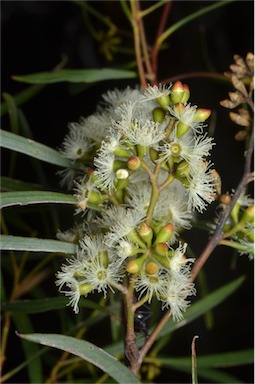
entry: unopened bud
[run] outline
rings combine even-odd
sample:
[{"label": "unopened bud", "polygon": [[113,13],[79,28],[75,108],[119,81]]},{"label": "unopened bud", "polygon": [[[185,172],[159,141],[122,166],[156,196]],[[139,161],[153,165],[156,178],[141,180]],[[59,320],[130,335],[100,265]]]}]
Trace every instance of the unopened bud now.
[{"label": "unopened bud", "polygon": [[236,133],[234,137],[236,139],[234,140],[240,141],[244,141],[248,136],[248,131],[244,130],[240,130],[240,131]]},{"label": "unopened bud", "polygon": [[172,236],[173,232],[173,224],[169,223],[165,225],[159,230],[159,231],[153,244],[154,246],[154,247],[159,243],[164,243],[168,241],[169,241]]},{"label": "unopened bud", "polygon": [[203,122],[209,118],[211,114],[211,110],[209,109],[202,108],[198,108],[195,113],[194,116],[193,121],[196,122]]},{"label": "unopened bud", "polygon": [[146,245],[134,227],[128,234],[127,236],[129,240],[130,240],[137,245],[142,248],[146,248]]},{"label": "unopened bud", "polygon": [[170,104],[170,99],[169,95],[164,95],[158,98],[157,99],[157,100],[160,105],[160,106],[164,108],[169,106]]},{"label": "unopened bud", "polygon": [[132,156],[128,159],[127,164],[128,168],[131,170],[136,170],[140,167],[141,163],[140,159],[138,159],[140,158],[136,156]]},{"label": "unopened bud", "polygon": [[149,152],[150,158],[153,163],[155,163],[159,156],[158,153],[154,148],[150,147]]},{"label": "unopened bud", "polygon": [[243,117],[239,114],[238,113],[230,112],[229,115],[231,120],[235,123],[241,126],[249,126],[250,124],[249,120]]},{"label": "unopened bud", "polygon": [[156,244],[155,249],[155,250],[157,254],[162,256],[166,256],[168,251],[169,251],[169,248],[167,244],[165,243],[159,242],[161,243]]},{"label": "unopened bud", "polygon": [[109,263],[109,259],[108,254],[106,251],[102,251],[98,253],[98,257],[101,265],[105,268],[107,268]]},{"label": "unopened bud", "polygon": [[166,112],[165,110],[159,107],[155,108],[154,107],[153,114],[153,118],[154,122],[159,123],[161,123],[163,120],[165,116]]},{"label": "unopened bud", "polygon": [[151,227],[144,222],[140,225],[139,231],[138,231],[140,236],[146,243],[149,248],[151,246],[151,242],[153,237],[153,231]]},{"label": "unopened bud", "polygon": [[177,178],[181,178],[181,179],[188,176],[189,174],[190,169],[189,165],[187,161],[183,160],[184,161],[181,161],[178,165],[176,169],[176,173],[175,174]]},{"label": "unopened bud", "polygon": [[183,84],[183,91],[184,89],[183,96],[181,102],[182,103],[184,104],[188,102],[186,101],[188,101],[190,96],[190,92],[189,88],[187,84]]},{"label": "unopened bud", "polygon": [[170,97],[173,104],[176,104],[181,102],[183,97],[184,90],[183,89],[183,83],[182,85],[181,81],[176,81],[178,82],[175,82],[171,89],[171,92]]},{"label": "unopened bud", "polygon": [[249,223],[253,223],[254,221],[254,205],[249,206],[245,211],[244,211],[240,221],[240,222],[244,223],[242,222]]},{"label": "unopened bud", "polygon": [[231,201],[231,196],[228,194],[223,194],[222,196],[221,194],[220,201],[221,203],[225,205],[229,205]]},{"label": "unopened bud", "polygon": [[131,274],[137,273],[141,271],[143,265],[146,258],[146,255],[144,255],[134,260],[129,261],[126,267],[126,271],[129,273],[133,273]]},{"label": "unopened bud", "polygon": [[79,283],[78,288],[80,295],[85,295],[85,296],[89,293],[93,291],[93,287],[89,284],[87,284],[83,283],[85,284],[80,284]]},{"label": "unopened bud", "polygon": [[183,135],[189,131],[190,127],[190,125],[188,125],[180,121],[179,121],[176,126],[176,134],[177,138],[179,138],[183,136]]},{"label": "unopened bud", "polygon": [[156,264],[158,263],[156,263],[152,261],[153,262],[148,262],[145,267],[145,269],[146,273],[150,275],[154,275],[154,274],[158,273],[159,269],[158,265]]}]

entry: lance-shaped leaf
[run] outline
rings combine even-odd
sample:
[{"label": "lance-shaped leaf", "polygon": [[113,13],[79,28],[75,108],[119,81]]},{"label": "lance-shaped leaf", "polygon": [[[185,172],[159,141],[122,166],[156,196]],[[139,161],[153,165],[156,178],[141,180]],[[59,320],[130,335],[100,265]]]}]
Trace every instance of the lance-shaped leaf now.
[{"label": "lance-shaped leaf", "polygon": [[0,248],[3,250],[27,251],[38,252],[54,252],[59,253],[72,254],[77,251],[77,246],[74,244],[55,240],[41,239],[39,238],[25,237],[6,235],[0,235]]},{"label": "lance-shaped leaf", "polygon": [[54,334],[39,334],[19,335],[19,336],[27,340],[38,343],[65,351],[75,355],[89,362],[108,374],[119,383],[123,383],[136,384],[140,383],[130,370],[115,358],[106,352],[102,349],[89,342],[72,337],[62,335]]},{"label": "lance-shaped leaf", "polygon": [[110,68],[102,68],[100,69],[85,69],[79,70],[65,69],[53,72],[44,72],[32,74],[21,76],[12,76],[13,79],[17,81],[34,84],[48,84],[61,82],[84,83],[92,83],[100,81],[115,79],[133,78],[137,78],[137,73],[133,71],[127,70],[118,69]]},{"label": "lance-shaped leaf", "polygon": [[75,197],[71,195],[62,193],[45,191],[16,191],[14,192],[5,192],[1,193],[0,198],[1,198],[0,207],[2,208],[10,206],[21,206],[35,204],[57,203],[58,204],[69,204],[73,205],[78,202]]},{"label": "lance-shaped leaf", "polygon": [[12,133],[4,130],[0,130],[1,139],[0,143],[1,147],[9,149],[14,151],[19,152],[46,162],[63,167],[74,167],[71,161],[61,156],[59,152],[43,144],[39,143],[35,141]]}]

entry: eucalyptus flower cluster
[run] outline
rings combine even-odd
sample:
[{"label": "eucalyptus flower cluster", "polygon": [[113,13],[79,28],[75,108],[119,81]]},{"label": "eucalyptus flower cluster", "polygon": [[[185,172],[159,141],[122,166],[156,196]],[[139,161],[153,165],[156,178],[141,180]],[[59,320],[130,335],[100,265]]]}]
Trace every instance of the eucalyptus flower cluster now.
[{"label": "eucalyptus flower cluster", "polygon": [[138,300],[150,303],[153,297],[162,302],[162,309],[170,307],[174,320],[180,320],[189,304],[188,297],[196,293],[194,284],[190,282],[190,271],[193,259],[186,257],[187,244],[182,241],[180,235],[183,230],[191,228],[193,217],[196,211],[202,213],[215,198],[215,175],[208,157],[214,144],[212,139],[205,131],[205,120],[210,116],[211,110],[199,108],[189,103],[190,92],[188,86],[178,81],[173,85],[148,85],[145,90],[127,88],[121,91],[116,89],[105,94],[95,114],[69,125],[69,132],[64,140],[61,151],[62,155],[72,161],[73,167],[63,172],[63,182],[73,188],[77,203],[76,212],[80,217],[80,224],[65,233],[59,233],[57,237],[70,241],[78,241],[78,253],[69,258],[57,274],[56,283],[60,290],[70,297],[70,303],[77,314],[80,296],[85,296],[94,291],[102,292],[106,297],[108,290],[126,293],[128,284],[132,284]]}]

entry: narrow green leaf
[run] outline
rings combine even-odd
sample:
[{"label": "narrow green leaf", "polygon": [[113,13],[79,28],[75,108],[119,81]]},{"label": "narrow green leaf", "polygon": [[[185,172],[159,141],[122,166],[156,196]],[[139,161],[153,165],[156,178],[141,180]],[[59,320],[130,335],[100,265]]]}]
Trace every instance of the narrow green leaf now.
[{"label": "narrow green leaf", "polygon": [[227,384],[231,383],[232,384],[242,383],[244,382],[234,376],[226,372],[222,371],[218,369],[202,369],[200,370],[199,371],[199,377],[206,379],[210,382],[221,383],[221,384],[225,383]]},{"label": "narrow green leaf", "polygon": [[70,167],[74,165],[67,159],[61,156],[59,152],[45,145],[39,143],[33,140],[29,139],[23,137],[4,130],[0,130],[1,139],[0,144],[1,147],[25,154],[34,158],[56,165],[63,167]]},{"label": "narrow green leaf", "polygon": [[0,248],[3,250],[27,251],[38,252],[52,252],[59,253],[72,254],[77,251],[77,246],[74,244],[60,241],[56,240],[52,240],[26,237],[13,236],[7,235],[0,235]]},{"label": "narrow green leaf", "polygon": [[66,351],[80,357],[85,360],[91,363],[102,370],[102,371],[107,373],[114,379],[119,383],[140,383],[138,380],[129,369],[112,356],[107,353],[102,349],[89,342],[75,338],[62,335],[54,334],[36,334],[25,335],[23,334],[19,336],[27,340],[38,343],[55,348]]},{"label": "narrow green leaf", "polygon": [[[64,296],[57,297],[47,298],[28,300],[18,300],[10,302],[3,302],[2,310],[6,311],[17,312],[21,312],[29,314],[42,313],[49,311],[61,309],[66,307],[69,302],[68,298]],[[108,313],[108,309],[104,307],[93,301],[86,299],[80,301],[79,306],[81,307],[95,309],[99,310],[100,312],[104,312]]]},{"label": "narrow green leaf", "polygon": [[44,190],[45,188],[45,186],[28,182],[24,182],[24,181],[11,178],[7,177],[2,177],[1,180],[1,190],[4,191],[23,191],[40,190]]},{"label": "narrow green leaf", "polygon": [[28,83],[37,84],[48,84],[61,82],[84,83],[92,83],[100,81],[116,79],[137,78],[137,73],[133,71],[125,70],[110,68],[102,68],[100,69],[93,69],[79,70],[65,69],[54,72],[44,72],[32,74],[21,76],[13,76],[12,78],[17,81]]},{"label": "narrow green leaf", "polygon": [[16,191],[14,192],[4,192],[0,194],[0,207],[2,208],[12,206],[21,206],[35,204],[57,203],[58,204],[69,204],[74,205],[77,201],[73,195],[65,194],[56,192],[42,191]]}]

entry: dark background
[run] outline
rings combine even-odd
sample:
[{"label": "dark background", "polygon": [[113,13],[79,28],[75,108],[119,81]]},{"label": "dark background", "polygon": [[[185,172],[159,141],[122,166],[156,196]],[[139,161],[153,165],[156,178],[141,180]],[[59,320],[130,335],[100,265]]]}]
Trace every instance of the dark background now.
[{"label": "dark background", "polygon": [[[84,24],[79,6],[69,1],[1,1],[2,39],[2,68],[1,85],[2,91],[14,95],[24,89],[26,85],[12,80],[11,76],[52,70],[61,60],[63,53],[69,59],[65,68],[80,69],[124,65],[130,58],[117,53],[112,63],[107,62],[99,52],[99,45],[89,34]],[[203,71],[224,73],[233,61],[233,55],[238,54],[245,57],[249,51],[253,52],[254,42],[254,8],[253,1],[235,1],[195,20],[179,30],[168,39],[166,49],[159,54],[159,80],[175,77],[184,73]],[[169,348],[164,351],[170,355],[189,355],[192,337],[198,334],[197,354],[205,354],[252,348],[254,324],[253,317],[253,263],[245,256],[237,258],[233,266],[232,252],[224,247],[217,247],[205,267],[209,290],[213,290],[243,274],[248,277],[241,288],[214,311],[215,328],[207,330],[203,319],[197,320],[188,327],[175,332]],[[70,85],[63,83],[48,86],[32,100],[21,107],[31,128],[34,139],[53,148],[59,148],[67,131],[67,124],[93,112],[102,93],[115,87],[123,88],[137,84],[136,80],[124,81],[107,81],[95,84],[85,91],[72,96]],[[224,193],[236,187],[242,174],[244,143],[234,141],[234,135],[239,129],[228,119],[228,111],[219,105],[219,101],[226,98],[231,88],[228,82],[196,77],[183,80],[191,89],[191,103],[212,110],[215,119],[214,136],[217,143],[213,150],[212,159],[222,177]],[[131,28],[123,15],[118,1],[89,1],[92,6],[110,16],[123,33],[122,37],[124,46],[132,46]],[[169,17],[168,26],[189,14],[212,3],[204,1],[173,1],[172,7]],[[26,157],[21,155],[14,175],[17,179],[33,181],[34,174],[28,169]],[[192,232],[186,235],[197,255],[201,252],[208,239],[200,233]],[[245,366],[228,370],[244,382],[253,383],[253,366]],[[161,10],[146,19],[148,41],[152,44]],[[59,189],[59,179],[53,166],[43,164],[50,188]],[[168,376],[158,378],[159,382],[187,382],[191,379],[185,375],[170,372]],[[61,231],[71,226],[72,212],[63,210],[65,215]],[[2,150],[2,174],[5,175],[8,167],[8,151]],[[47,318],[43,325],[37,327],[37,331],[52,332],[52,323]],[[9,119],[5,116],[2,120],[2,129],[9,129]],[[217,206],[213,204],[206,215],[210,218]],[[13,352],[12,365],[16,358],[20,363],[20,357]],[[141,3],[144,8],[154,2],[145,2]],[[102,29],[105,27],[95,20],[95,25]],[[21,375],[16,379],[25,382]],[[43,235],[37,226],[39,235]]]}]

